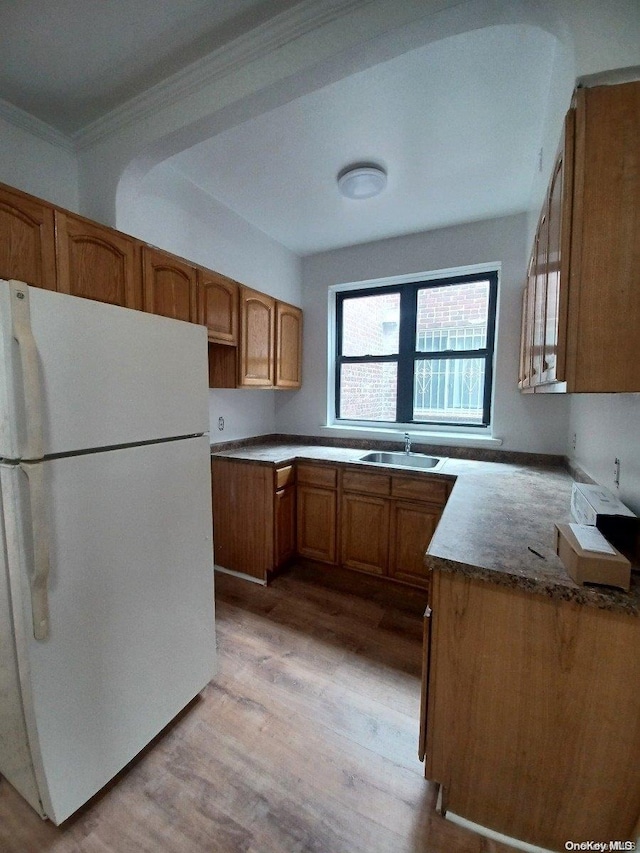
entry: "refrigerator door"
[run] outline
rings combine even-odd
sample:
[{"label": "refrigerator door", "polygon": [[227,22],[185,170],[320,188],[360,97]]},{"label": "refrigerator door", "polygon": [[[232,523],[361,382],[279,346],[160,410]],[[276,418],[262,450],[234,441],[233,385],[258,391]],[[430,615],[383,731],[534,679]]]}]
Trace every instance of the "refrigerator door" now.
[{"label": "refrigerator door", "polygon": [[[0,773],[39,813],[43,815],[39,791],[28,738],[22,694],[22,685],[18,663],[17,638],[26,636],[24,626],[15,627],[9,573],[8,543],[5,531],[4,506],[2,484],[11,469],[0,464]],[[15,540],[15,532],[10,531],[9,540]],[[21,619],[21,612],[16,615]]]},{"label": "refrigerator door", "polygon": [[[20,667],[24,675],[23,700],[34,765],[41,768],[40,795],[45,812],[56,824],[66,819],[114,776],[209,682],[215,671],[215,654],[209,437],[200,437],[94,453],[4,468],[5,515],[13,516],[6,528],[17,530],[7,548],[15,564],[10,567],[12,601],[21,635],[16,643]],[[47,640],[33,638],[29,574],[33,548],[30,530],[29,467],[43,466],[50,550],[49,605],[50,626]]]},{"label": "refrigerator door", "polygon": [[[208,432],[208,398],[207,335],[205,327],[66,295],[2,281],[0,285],[0,458],[25,459]],[[24,326],[32,331],[31,340]]]}]

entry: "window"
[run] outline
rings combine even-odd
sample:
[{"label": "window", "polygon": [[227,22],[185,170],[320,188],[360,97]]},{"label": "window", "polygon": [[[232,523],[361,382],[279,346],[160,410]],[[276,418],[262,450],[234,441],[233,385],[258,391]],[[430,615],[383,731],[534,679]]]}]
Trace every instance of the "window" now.
[{"label": "window", "polygon": [[464,426],[485,426],[489,425],[497,287],[497,271],[449,278],[338,292],[336,296],[336,354],[335,395],[337,420],[408,424],[430,424]]}]

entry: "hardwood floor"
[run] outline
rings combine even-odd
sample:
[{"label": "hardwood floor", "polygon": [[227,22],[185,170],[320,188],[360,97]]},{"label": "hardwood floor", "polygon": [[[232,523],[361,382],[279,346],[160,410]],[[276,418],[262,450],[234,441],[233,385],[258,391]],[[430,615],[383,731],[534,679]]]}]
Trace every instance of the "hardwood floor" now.
[{"label": "hardwood floor", "polygon": [[422,618],[425,593],[394,591],[372,582],[365,597],[351,593],[348,575],[331,575],[332,584],[322,583],[316,569],[298,567],[264,588],[219,573],[216,593],[219,673],[196,701],[106,789],[60,828],[40,820],[4,780],[0,784],[0,852],[5,853],[138,853],[429,853],[507,853],[513,849],[456,827],[433,812],[435,788],[424,779],[417,753]]}]

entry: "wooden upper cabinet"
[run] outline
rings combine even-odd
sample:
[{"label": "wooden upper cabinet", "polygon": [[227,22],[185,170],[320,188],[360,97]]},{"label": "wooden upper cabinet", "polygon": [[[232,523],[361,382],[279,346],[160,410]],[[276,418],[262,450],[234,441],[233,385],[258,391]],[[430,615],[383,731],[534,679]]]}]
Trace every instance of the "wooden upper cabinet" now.
[{"label": "wooden upper cabinet", "polygon": [[197,322],[196,287],[197,276],[196,268],[175,256],[153,247],[143,246],[143,307],[147,312],[185,321]]},{"label": "wooden upper cabinet", "polygon": [[523,291],[522,298],[521,332],[520,353],[518,381],[518,387],[522,390],[526,390],[530,388],[531,328],[529,309],[529,286],[528,282]]},{"label": "wooden upper cabinet", "polygon": [[209,342],[213,342],[236,345],[238,341],[238,295],[239,287],[236,282],[218,273],[198,267],[197,274],[198,304],[198,323],[207,326]]},{"label": "wooden upper cabinet", "polygon": [[242,387],[270,387],[274,386],[275,366],[275,299],[255,290],[242,286],[240,290],[240,353],[238,385]]},{"label": "wooden upper cabinet", "polygon": [[[564,364],[558,372],[559,317],[561,269],[561,229],[564,159],[562,151],[556,161],[552,175],[547,204],[547,227],[546,232],[547,240],[546,263],[545,316],[542,337],[542,382],[553,382],[562,377]],[[567,331],[563,330],[563,339]]]},{"label": "wooden upper cabinet", "polygon": [[142,291],[139,252],[138,245],[134,239],[114,230],[66,212],[55,211],[58,291],[85,298],[135,309],[141,309]]},{"label": "wooden upper cabinet", "polygon": [[567,390],[591,392],[640,392],[640,359],[638,355],[638,331],[640,327],[640,289],[637,282],[640,262],[640,80],[630,83],[577,90],[573,187],[572,234],[569,271],[569,295],[567,341]]},{"label": "wooden upper cabinet", "polygon": [[0,278],[21,280],[30,285],[56,291],[56,278],[54,224],[54,208],[17,190],[0,186]]},{"label": "wooden upper cabinet", "polygon": [[544,352],[544,341],[546,314],[547,271],[548,225],[548,211],[545,207],[540,218],[535,246],[533,284],[534,282],[533,299],[533,332],[531,368],[532,383],[537,384],[541,381],[545,367],[543,358]]},{"label": "wooden upper cabinet", "polygon": [[[526,321],[533,317],[533,332],[529,352],[532,368],[529,384],[521,373],[520,386],[525,391],[529,385],[537,391],[564,390],[571,392],[640,392],[640,360],[637,355],[640,320],[640,291],[637,287],[640,251],[640,81],[578,89],[565,121],[563,142],[552,173],[550,185],[534,243],[535,289],[532,297],[530,276]],[[522,351],[529,345],[525,338]]]},{"label": "wooden upper cabinet", "polygon": [[301,388],[302,336],[302,313],[301,309],[283,302],[276,302],[276,335],[275,384],[277,388]]}]

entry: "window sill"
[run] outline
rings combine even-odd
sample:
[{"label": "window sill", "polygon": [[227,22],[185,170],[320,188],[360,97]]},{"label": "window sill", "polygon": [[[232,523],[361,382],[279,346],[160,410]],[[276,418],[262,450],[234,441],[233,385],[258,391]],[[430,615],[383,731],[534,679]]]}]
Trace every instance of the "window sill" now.
[{"label": "window sill", "polygon": [[366,437],[403,441],[404,433],[408,432],[413,442],[417,444],[421,443],[434,445],[489,448],[502,446],[503,442],[501,438],[469,432],[447,432],[434,429],[418,429],[413,426],[407,428],[400,426],[395,428],[383,427],[366,427],[332,424],[320,425],[320,432],[338,433],[343,437],[353,438]]}]

